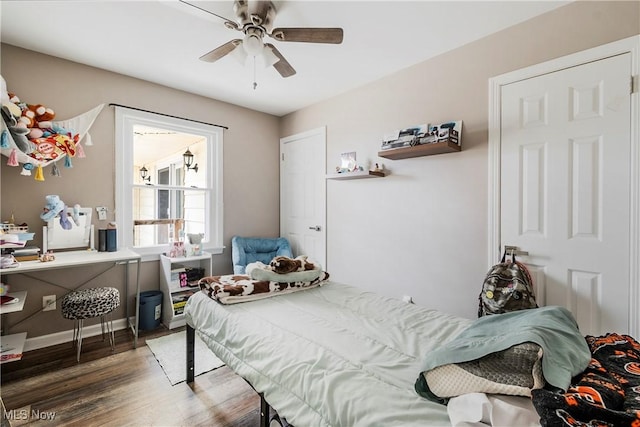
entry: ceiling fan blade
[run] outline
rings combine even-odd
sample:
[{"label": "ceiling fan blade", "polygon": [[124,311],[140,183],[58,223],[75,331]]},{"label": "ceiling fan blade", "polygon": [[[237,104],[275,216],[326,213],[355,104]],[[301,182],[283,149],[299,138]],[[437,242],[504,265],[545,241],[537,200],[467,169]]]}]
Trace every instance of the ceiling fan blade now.
[{"label": "ceiling fan blade", "polygon": [[202,56],[199,59],[206,62],[214,62],[229,54],[242,44],[242,39],[234,39],[222,45]]},{"label": "ceiling fan blade", "polygon": [[238,24],[224,17],[213,12],[196,5],[188,2],[184,0],[178,0],[182,3],[192,7],[200,10],[217,17],[225,21],[224,24],[227,28],[238,30],[240,30]]},{"label": "ceiling fan blade", "polygon": [[237,18],[238,23],[243,26],[249,22],[248,7],[248,2],[245,0],[235,0],[233,7],[234,12]]},{"label": "ceiling fan blade", "polygon": [[272,52],[280,59],[273,66],[279,73],[284,78],[292,76],[296,74],[296,71],[278,50],[275,46],[269,43],[264,44],[273,51]]},{"label": "ceiling fan blade", "polygon": [[252,3],[252,12],[250,15],[250,19],[254,25],[264,25],[268,18],[273,8],[271,1],[258,1]]},{"label": "ceiling fan blade", "polygon": [[268,35],[278,41],[291,42],[326,43],[333,44],[340,44],[343,40],[343,28],[276,28]]}]

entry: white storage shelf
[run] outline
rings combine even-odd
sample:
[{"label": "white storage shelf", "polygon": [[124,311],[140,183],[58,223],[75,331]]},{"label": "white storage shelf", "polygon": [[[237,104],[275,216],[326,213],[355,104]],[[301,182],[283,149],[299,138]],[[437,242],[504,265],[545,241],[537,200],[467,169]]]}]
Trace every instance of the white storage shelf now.
[{"label": "white storage shelf", "polygon": [[[3,335],[0,339],[0,355],[1,359],[0,363],[4,363],[21,360],[27,335],[28,334],[25,332],[8,335]],[[18,312],[23,310],[27,294],[26,291],[9,292],[7,295],[18,299],[14,302],[0,305],[0,314],[5,315],[9,313]],[[5,321],[3,318],[3,326]]]},{"label": "white storage shelf", "polygon": [[193,268],[203,268],[205,276],[210,275],[212,270],[212,258],[210,253],[205,252],[201,255],[187,257],[171,258],[161,254],[160,265],[160,273],[161,289],[163,293],[162,322],[167,328],[172,329],[186,325],[184,316],[180,310],[185,306],[180,302],[185,302],[189,295],[200,290],[198,286],[188,287],[181,287],[178,274],[182,267]]},{"label": "white storage shelf", "polygon": [[6,295],[13,297],[17,299],[17,301],[0,305],[0,314],[6,314],[14,312],[18,312],[23,310],[27,294],[27,291],[19,291],[15,292],[11,292]]},{"label": "white storage shelf", "polygon": [[25,340],[26,342],[27,332],[18,333],[9,335],[4,335],[1,337],[0,348],[0,354],[2,359],[0,363],[4,363],[21,360],[23,355]]}]

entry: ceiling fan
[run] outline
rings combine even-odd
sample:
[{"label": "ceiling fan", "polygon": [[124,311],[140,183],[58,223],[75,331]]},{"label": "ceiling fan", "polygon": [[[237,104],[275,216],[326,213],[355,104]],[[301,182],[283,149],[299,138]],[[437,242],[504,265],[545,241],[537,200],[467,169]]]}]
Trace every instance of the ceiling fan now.
[{"label": "ceiling fan", "polygon": [[201,56],[200,60],[208,62],[214,62],[232,53],[242,58],[262,56],[267,66],[273,66],[283,78],[289,77],[297,73],[296,71],[273,44],[264,42],[264,36],[266,35],[279,42],[298,42],[336,44],[342,43],[343,37],[343,28],[273,28],[273,24],[276,14],[276,8],[271,0],[235,0],[233,8],[236,18],[235,22],[193,4],[180,0],[181,2],[209,13],[223,19],[225,27],[244,33],[244,37],[231,40]]}]

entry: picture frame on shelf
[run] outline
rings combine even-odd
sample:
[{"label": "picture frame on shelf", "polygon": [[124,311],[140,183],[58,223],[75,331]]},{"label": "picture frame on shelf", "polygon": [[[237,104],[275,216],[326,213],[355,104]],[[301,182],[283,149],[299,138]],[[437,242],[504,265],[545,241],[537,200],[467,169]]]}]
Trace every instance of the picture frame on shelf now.
[{"label": "picture frame on shelf", "polygon": [[356,152],[344,152],[340,156],[341,163],[335,169],[337,174],[346,174],[358,172],[365,170],[362,166],[357,164],[356,159]]},{"label": "picture frame on shelf", "polygon": [[356,161],[356,152],[347,152],[341,154],[341,163],[340,170],[353,171],[357,164]]},{"label": "picture frame on shelf", "polygon": [[415,125],[401,130],[395,130],[384,135],[381,150],[387,150],[413,146],[419,143],[420,139],[424,137],[428,132],[430,128],[430,124],[423,124],[419,125]]},{"label": "picture frame on shelf", "polygon": [[452,121],[441,123],[442,124],[431,125],[426,135],[420,139],[420,144],[429,144],[443,142],[451,142],[461,146],[462,140],[462,119],[457,121]]}]

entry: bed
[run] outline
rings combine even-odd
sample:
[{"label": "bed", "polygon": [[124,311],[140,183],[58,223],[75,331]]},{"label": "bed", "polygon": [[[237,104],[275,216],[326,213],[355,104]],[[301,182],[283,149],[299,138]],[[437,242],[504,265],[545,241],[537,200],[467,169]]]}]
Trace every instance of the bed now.
[{"label": "bed", "polygon": [[411,425],[420,420],[425,425],[450,425],[445,406],[426,400],[415,392],[414,385],[423,357],[434,348],[455,336],[469,324],[468,320],[425,309],[396,300],[361,291],[354,287],[327,282],[323,286],[298,292],[240,304],[224,305],[212,300],[203,292],[198,292],[190,298],[185,309],[187,323],[225,364],[251,384],[277,412],[295,426],[336,426]]},{"label": "bed", "polygon": [[[529,397],[504,396],[465,392],[453,393],[451,399],[431,398],[420,384],[426,377],[425,373],[447,366],[447,360],[455,363],[476,358],[479,354],[474,348],[495,340],[476,336],[469,354],[468,342],[460,346],[460,338],[473,333],[478,322],[418,306],[342,284],[326,281],[320,285],[298,292],[288,292],[239,304],[221,304],[205,292],[198,292],[189,299],[184,311],[187,323],[187,382],[193,382],[193,342],[195,333],[229,367],[248,382],[261,395],[262,407],[261,425],[267,427],[270,407],[294,426],[418,426],[463,425],[471,421],[478,423],[486,418],[507,420],[522,419],[517,425],[537,425],[539,418]],[[546,335],[542,340],[526,335],[525,340],[539,341],[547,353],[548,364],[564,366],[558,376],[560,388],[566,390],[572,377],[585,369],[591,356],[582,335],[565,333],[566,325],[558,324],[556,341],[545,348]],[[501,349],[511,348],[513,334],[507,332]],[[551,350],[559,342],[566,342],[571,350]],[[535,361],[540,371],[540,356]]]}]

